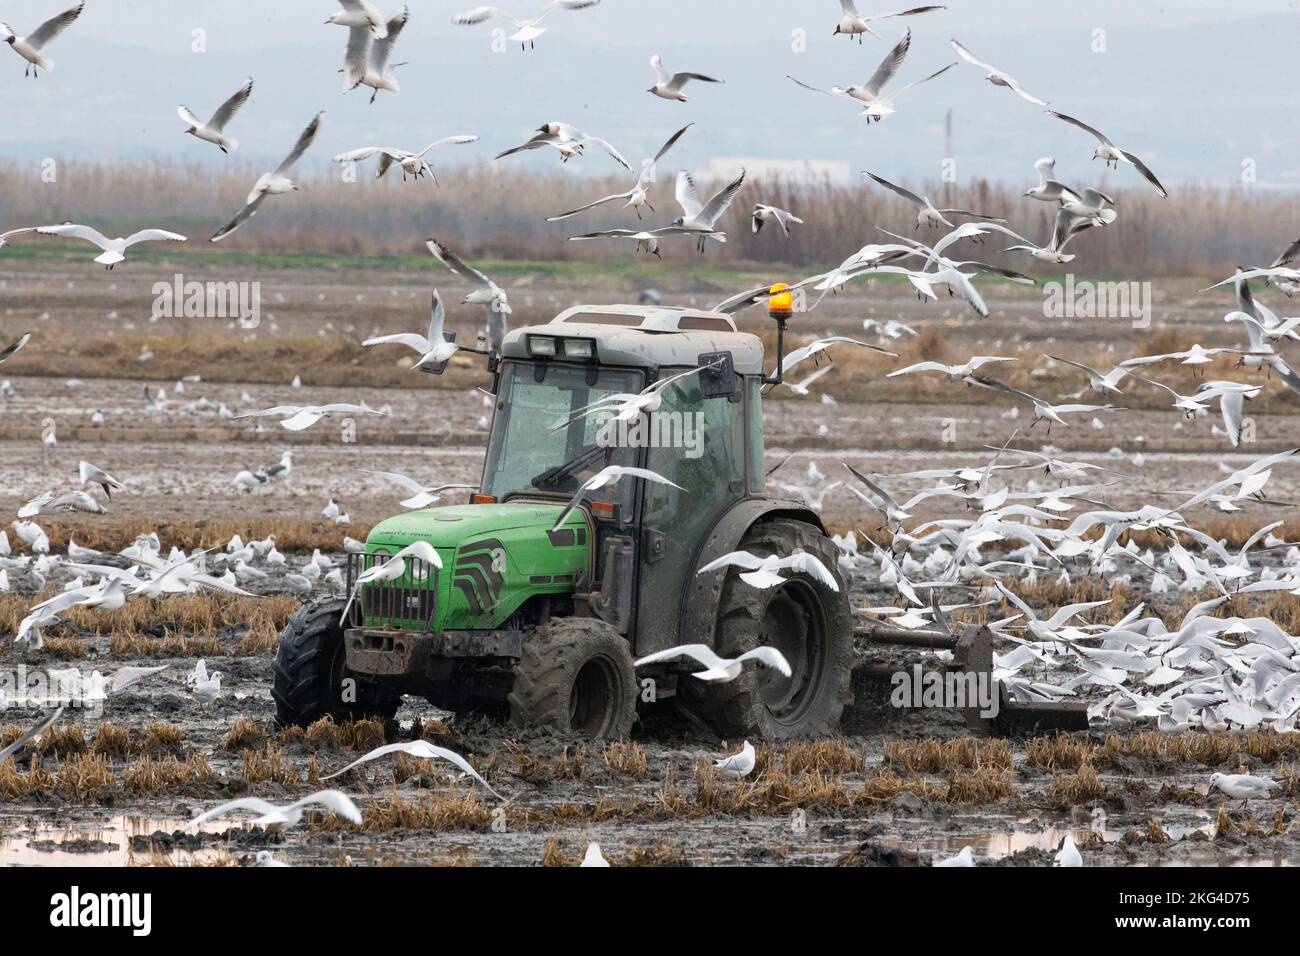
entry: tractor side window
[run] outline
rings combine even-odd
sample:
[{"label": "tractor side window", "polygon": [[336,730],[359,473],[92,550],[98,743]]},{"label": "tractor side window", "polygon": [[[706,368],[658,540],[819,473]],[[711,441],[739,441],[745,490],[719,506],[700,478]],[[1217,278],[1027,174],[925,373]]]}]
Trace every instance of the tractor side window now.
[{"label": "tractor side window", "polygon": [[748,433],[747,438],[749,469],[749,493],[754,494],[764,494],[766,487],[766,473],[762,405],[762,382],[760,377],[752,377],[747,380],[748,403],[747,418]]},{"label": "tractor side window", "polygon": [[[738,496],[744,476],[743,404],[723,398],[703,399],[697,376],[688,377],[666,388],[661,407],[654,413],[652,431],[660,447],[650,447],[647,455],[648,467],[683,487],[683,492],[662,484],[646,482],[644,515],[646,526],[671,531],[667,541],[668,551],[683,550],[681,560],[690,561],[689,553],[726,503]],[[663,375],[673,374],[668,370],[660,370]]]}]

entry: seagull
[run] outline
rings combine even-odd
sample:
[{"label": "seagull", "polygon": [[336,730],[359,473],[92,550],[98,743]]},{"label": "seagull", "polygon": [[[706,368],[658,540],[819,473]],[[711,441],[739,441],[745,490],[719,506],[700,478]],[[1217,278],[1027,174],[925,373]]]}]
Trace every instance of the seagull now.
[{"label": "seagull", "polygon": [[435,186],[437,181],[431,166],[424,158],[427,153],[436,147],[444,145],[462,145],[478,141],[478,135],[451,135],[435,141],[418,152],[411,152],[391,147],[368,146],[342,153],[333,157],[333,162],[343,164],[363,162],[376,154],[380,155],[375,178],[382,178],[395,162],[403,170],[403,182],[410,176],[419,179],[427,173]]},{"label": "seagull", "polygon": [[949,64],[929,76],[898,88],[889,96],[884,95],[884,89],[900,68],[910,47],[911,34],[909,29],[880,64],[866,83],[847,87],[834,86],[827,90],[812,86],[788,75],[789,79],[798,85],[814,92],[851,99],[864,105],[861,115],[867,118],[868,123],[881,121],[887,116],[895,112],[894,101],[899,95],[919,85],[934,79],[953,67],[955,63]]},{"label": "seagull", "polygon": [[1060,416],[1064,414],[1114,410],[1114,406],[1109,405],[1071,404],[1053,405],[996,380],[973,375],[969,379],[970,383],[1002,392],[1032,402],[1035,418],[1030,428],[1035,426],[1041,421],[1048,421],[1050,434],[1050,423],[1056,423],[1068,428],[1068,423]]},{"label": "seagull", "polygon": [[963,847],[959,853],[954,856],[938,860],[931,865],[934,867],[974,867],[973,850],[971,846],[968,845]]},{"label": "seagull", "polygon": [[1013,91],[1023,99],[1038,106],[1047,106],[1047,102],[1029,93],[1020,86],[1014,78],[992,66],[975,58],[972,53],[954,38],[950,42],[955,51],[968,62],[986,71],[986,80],[995,85],[1005,87]]},{"label": "seagull", "polygon": [[26,332],[21,335],[11,344],[0,351],[0,363],[2,363],[11,357],[26,345],[33,335],[29,332]]},{"label": "seagull", "polygon": [[604,867],[608,868],[610,865],[603,855],[599,842],[591,841],[586,849],[583,859],[579,865],[581,867]]},{"label": "seagull", "polygon": [[792,676],[792,671],[787,659],[775,647],[759,646],[733,659],[721,657],[705,644],[688,644],[665,649],[634,661],[634,667],[685,657],[689,657],[703,665],[707,669],[695,672],[690,675],[707,682],[729,682],[741,676],[743,661],[754,660],[765,667],[775,669],[788,678]]},{"label": "seagull", "polygon": [[1083,867],[1083,859],[1071,835],[1066,833],[1061,848],[1055,856],[1055,867]]},{"label": "seagull", "polygon": [[377,39],[369,25],[350,27],[344,62],[344,93],[363,85],[373,89],[369,102],[373,104],[379,92],[384,91],[399,94],[400,89],[393,71],[398,64],[390,64],[393,47],[410,16],[409,8],[404,4],[387,23],[384,36]]},{"label": "seagull", "polygon": [[411,368],[416,369],[437,367],[448,361],[459,349],[455,343],[446,339],[444,331],[445,311],[440,295],[435,288],[432,297],[431,316],[426,335],[420,335],[416,333],[398,333],[368,338],[362,341],[362,347],[387,344],[400,344],[414,350],[421,355]]},{"label": "seagull", "polygon": [[236,419],[255,417],[275,416],[282,419],[279,424],[287,430],[300,431],[310,427],[323,418],[333,414],[370,414],[388,416],[389,412],[371,409],[367,406],[345,403],[333,403],[319,406],[279,406],[255,412],[244,413],[232,417]]},{"label": "seagull", "polygon": [[923,226],[933,227],[946,226],[950,229],[954,228],[952,223],[945,218],[945,214],[969,216],[980,219],[996,221],[1005,221],[999,217],[995,217],[976,212],[955,208],[938,209],[927,198],[888,181],[868,171],[862,171],[864,175],[897,195],[918,206],[921,210],[916,219],[916,228]]},{"label": "seagull", "polygon": [[1048,113],[1063,121],[1086,131],[1099,140],[1100,144],[1094,151],[1094,159],[1101,158],[1109,165],[1118,166],[1120,161],[1133,165],[1139,172],[1156,190],[1162,198],[1167,198],[1167,192],[1152,172],[1138,156],[1118,147],[1101,132],[1077,119],[1053,110],[1047,110]]},{"label": "seagull", "polygon": [[249,219],[256,215],[267,196],[287,194],[300,188],[288,175],[291,170],[311,145],[319,129],[322,113],[318,113],[304,130],[290,153],[273,172],[262,174],[247,197],[245,205],[230,222],[215,233],[209,241],[214,243],[220,241],[236,231]]},{"label": "seagull", "polygon": [[33,726],[22,733],[12,742],[0,750],[0,764],[4,763],[10,756],[18,752],[29,742],[44,733],[63,713],[63,707],[59,706],[49,712]]},{"label": "seagull", "polygon": [[555,9],[578,10],[596,5],[600,0],[552,0],[533,19],[521,20],[494,6],[479,6],[452,17],[452,23],[458,25],[474,25],[485,21],[495,16],[511,21],[517,29],[515,33],[509,36],[510,40],[521,43],[521,48],[535,48],[535,40],[545,33],[547,28],[538,26],[539,22],[550,12]]},{"label": "seagull", "polygon": [[364,27],[370,29],[376,37],[383,38],[386,34],[386,25],[380,12],[367,0],[339,0],[344,12],[337,13],[328,18],[324,23],[344,26],[349,28]]},{"label": "seagull", "polygon": [[1056,202],[1077,201],[1081,199],[1078,193],[1054,178],[1055,159],[1051,157],[1043,157],[1036,161],[1035,169],[1039,177],[1039,185],[1026,191],[1024,196],[1046,202]]},{"label": "seagull", "polygon": [[58,495],[46,493],[32,499],[19,508],[16,514],[21,518],[33,517],[39,514],[54,514],[72,512],[95,514],[104,514],[108,512],[88,493],[81,491]]},{"label": "seagull", "polygon": [[611,465],[602,469],[580,484],[573,497],[560,513],[551,530],[557,531],[578,507],[582,499],[588,492],[612,486],[625,476],[652,481],[685,491],[682,487],[654,471],[645,468]]},{"label": "seagull", "polygon": [[1225,774],[1216,772],[1210,776],[1210,790],[1217,788],[1229,797],[1242,800],[1244,805],[1250,798],[1269,798],[1271,790],[1282,787],[1280,783],[1270,778],[1244,774]]},{"label": "seagull", "polygon": [[237,811],[249,811],[260,815],[251,822],[255,825],[274,825],[293,826],[300,822],[308,806],[320,806],[354,824],[360,824],[362,820],[361,812],[350,798],[338,790],[323,790],[285,806],[278,806],[257,797],[244,797],[221,804],[197,816],[187,824],[187,829],[195,829],[210,819]]},{"label": "seagull", "polygon": [[9,44],[14,51],[29,62],[24,75],[38,77],[39,70],[54,71],[54,62],[41,55],[44,47],[58,36],[80,16],[85,4],[83,0],[77,6],[70,8],[43,23],[28,37],[19,37],[6,23],[0,23],[0,40]]},{"label": "seagull", "polygon": [[125,486],[112,476],[95,466],[83,460],[79,462],[79,474],[80,482],[84,485],[93,483],[101,486],[107,498],[111,500],[111,493],[113,489],[124,490]]},{"label": "seagull", "polygon": [[656,75],[656,83],[647,91],[661,98],[683,102],[687,102],[688,98],[682,94],[682,90],[688,81],[693,80],[712,83],[720,83],[724,81],[702,74],[687,72],[669,74],[662,65],[661,57],[656,53],[650,59],[650,64]]},{"label": "seagull", "polygon": [[1056,264],[1063,264],[1074,259],[1076,255],[1064,253],[1064,246],[1077,235],[1087,229],[1103,225],[1113,221],[1116,215],[1114,210],[1102,209],[1093,214],[1079,216],[1072,213],[1063,205],[1056,217],[1052,236],[1047,246],[1040,247],[1027,242],[1007,247],[1003,252],[1023,251],[1035,258]]},{"label": "seagull", "polygon": [[1130,373],[1130,369],[1122,364],[1113,368],[1110,372],[1103,374],[1088,365],[1054,355],[1047,355],[1053,360],[1082,370],[1088,377],[1090,387],[1095,391],[1123,394],[1116,384]]},{"label": "seagull", "polygon": [[339,620],[345,621],[350,607],[361,587],[367,584],[397,580],[406,574],[407,563],[406,558],[411,557],[441,569],[443,565],[440,555],[427,541],[417,541],[399,550],[391,557],[381,563],[377,562],[358,575]]},{"label": "seagull", "polygon": [[626,199],[625,208],[632,207],[640,220],[642,216],[640,208],[644,207],[654,211],[654,207],[648,201],[648,187],[656,182],[657,164],[667,152],[693,124],[689,124],[676,132],[667,140],[654,157],[643,161],[641,171],[634,186],[628,191],[607,196],[564,213],[546,218],[548,222],[560,221],[605,203]]},{"label": "seagull", "polygon": [[740,752],[715,760],[714,767],[730,777],[739,778],[746,777],[755,767],[755,749],[746,739]]},{"label": "seagull", "polygon": [[784,235],[790,236],[790,223],[803,224],[804,220],[781,208],[761,203],[755,203],[751,214],[752,230],[754,234],[759,233],[765,223],[773,222],[779,225]]},{"label": "seagull", "polygon": [[743,185],[745,174],[743,168],[738,176],[712,196],[707,203],[701,204],[693,177],[686,171],[679,171],[675,187],[675,197],[684,214],[673,221],[672,226],[698,234],[698,248],[702,253],[706,239],[711,237],[725,243],[725,233],[718,232],[715,227],[727,210]]},{"label": "seagull", "polygon": [[499,354],[507,329],[507,317],[512,311],[505,291],[483,273],[468,265],[449,249],[431,237],[426,242],[427,250],[453,273],[469,281],[474,287],[462,300],[462,304],[482,305],[486,310],[488,335],[491,350]]},{"label": "seagull", "polygon": [[921,14],[946,9],[945,5],[932,5],[920,6],[897,12],[881,14],[864,17],[858,12],[852,0],[840,0],[843,15],[832,35],[857,35],[860,43],[862,42],[862,34],[867,33],[879,37],[869,24],[880,20]]},{"label": "seagull", "polygon": [[797,551],[787,556],[770,555],[761,557],[745,551],[734,551],[723,555],[699,568],[696,575],[701,575],[721,568],[734,566],[746,569],[738,578],[755,588],[764,589],[784,584],[788,579],[777,572],[788,569],[807,575],[837,593],[840,589],[837,580],[819,559],[805,552]]},{"label": "seagull", "polygon": [[444,492],[455,490],[477,490],[478,486],[470,484],[448,484],[426,487],[417,481],[399,473],[375,471],[360,469],[361,473],[377,476],[394,483],[414,493],[412,496],[399,502],[401,506],[410,509],[423,509],[441,500]]},{"label": "seagull", "polygon": [[496,155],[493,161],[522,152],[549,147],[556,148],[560,152],[563,163],[576,156],[581,156],[586,145],[592,142],[603,149],[617,162],[631,172],[632,167],[617,149],[605,139],[586,134],[570,124],[558,121],[548,121],[537,128],[535,135],[524,143],[518,146],[510,148]]},{"label": "seagull", "polygon": [[97,245],[103,252],[93,260],[111,270],[119,263],[125,260],[125,253],[128,248],[138,243],[158,241],[188,241],[185,236],[159,229],[149,229],[138,231],[125,238],[110,239],[91,227],[66,222],[58,225],[36,227],[33,231],[41,235],[67,237],[85,240]]},{"label": "seagull", "polygon": [[333,779],[364,763],[381,758],[391,753],[400,752],[419,759],[440,759],[451,763],[464,773],[469,775],[498,799],[504,799],[501,794],[495,791],[465,758],[451,750],[434,745],[425,740],[418,740],[409,742],[391,744],[375,748],[338,771],[320,778],[321,781]]},{"label": "seagull", "polygon": [[239,109],[246,103],[253,89],[253,81],[250,77],[246,83],[223,103],[205,124],[197,116],[184,105],[178,107],[179,117],[189,126],[184,132],[219,147],[224,154],[238,149],[238,141],[224,135],[224,129]]},{"label": "seagull", "polygon": [[866,348],[872,351],[894,358],[898,358],[898,354],[878,346],[845,336],[830,336],[818,339],[788,353],[781,361],[779,370],[783,375],[798,364],[810,358],[814,358],[832,346],[838,344],[848,344]]},{"label": "seagull", "polygon": [[1015,362],[1015,358],[1006,357],[977,355],[972,357],[964,363],[956,365],[946,365],[938,362],[926,361],[914,364],[887,374],[886,378],[921,372],[939,372],[947,375],[953,383],[966,380],[978,369],[984,365],[999,362]]},{"label": "seagull", "polygon": [[659,241],[664,237],[689,235],[697,239],[702,236],[715,238],[721,241],[726,241],[726,234],[718,231],[704,233],[678,226],[668,226],[650,230],[636,230],[621,228],[602,230],[569,237],[567,241],[583,241],[601,239],[620,239],[635,240],[637,244],[637,252],[644,252],[662,258],[659,248]]},{"label": "seagull", "polygon": [[191,686],[191,693],[202,704],[209,705],[215,702],[221,696],[221,681],[225,675],[220,671],[214,671],[208,674],[205,666],[203,678],[195,680]]}]

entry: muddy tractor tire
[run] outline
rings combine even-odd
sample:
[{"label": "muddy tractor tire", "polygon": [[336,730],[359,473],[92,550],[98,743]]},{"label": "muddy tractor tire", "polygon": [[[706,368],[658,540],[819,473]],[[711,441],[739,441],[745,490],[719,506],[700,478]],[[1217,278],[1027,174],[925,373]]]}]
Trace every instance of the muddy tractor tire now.
[{"label": "muddy tractor tire", "polygon": [[[327,715],[337,720],[369,718],[392,719],[401,703],[401,693],[391,686],[366,680],[347,670],[343,627],[340,619],[345,603],[343,599],[331,599],[302,607],[291,616],[282,631],[274,665],[272,693],[276,706],[276,719],[280,726],[305,726]],[[345,681],[350,681],[348,689],[353,692],[345,694]]]},{"label": "muddy tractor tire", "polygon": [[732,682],[706,684],[684,675],[680,680],[683,703],[725,737],[779,739],[836,734],[843,709],[852,699],[851,676],[854,659],[853,622],[846,586],[837,569],[837,548],[819,528],[793,519],[776,519],[755,524],[742,539],[737,549],[760,555],[788,555],[798,549],[815,556],[839,582],[838,593],[805,573],[783,570],[784,584],[771,588],[754,588],[740,579],[741,569],[731,568],[720,594],[714,650],[729,659],[761,645],[775,646],[788,659],[793,673],[790,679],[773,669],[746,664],[741,676]]},{"label": "muddy tractor tire", "polygon": [[526,638],[508,698],[512,724],[527,728],[542,728],[565,734],[578,734],[597,739],[627,738],[636,719],[637,686],[628,642],[617,630],[600,620],[585,618],[559,618],[537,628]]}]

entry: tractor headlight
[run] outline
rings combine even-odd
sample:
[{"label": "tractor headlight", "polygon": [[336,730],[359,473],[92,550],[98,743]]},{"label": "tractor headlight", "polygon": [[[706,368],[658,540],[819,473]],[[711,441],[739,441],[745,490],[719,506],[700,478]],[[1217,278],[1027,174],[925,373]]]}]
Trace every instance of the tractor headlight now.
[{"label": "tractor headlight", "polygon": [[590,359],[594,357],[594,342],[589,339],[565,339],[563,345],[565,357],[573,359]]},{"label": "tractor headlight", "polygon": [[556,342],[554,338],[542,336],[528,336],[528,347],[530,354],[544,356],[553,356],[557,355]]}]

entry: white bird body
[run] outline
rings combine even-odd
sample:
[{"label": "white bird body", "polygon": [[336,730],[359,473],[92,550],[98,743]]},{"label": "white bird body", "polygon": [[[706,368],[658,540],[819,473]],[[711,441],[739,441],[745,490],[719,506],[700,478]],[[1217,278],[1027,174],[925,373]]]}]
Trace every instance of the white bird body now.
[{"label": "white bird body", "polygon": [[832,35],[857,36],[860,43],[864,33],[880,37],[871,26],[872,23],[880,20],[920,14],[945,9],[944,5],[926,5],[890,13],[866,16],[859,13],[853,0],[841,0],[842,15]]},{"label": "white bird body", "polygon": [[380,11],[367,0],[339,0],[343,10],[329,17],[324,23],[353,28],[367,28],[378,38],[386,37],[386,24]]},{"label": "white bird body", "polygon": [[26,60],[29,65],[25,74],[38,75],[39,70],[54,71],[54,62],[43,56],[42,51],[50,42],[58,36],[79,17],[85,5],[83,0],[77,6],[70,8],[46,21],[28,36],[20,37],[6,24],[0,22],[0,40],[9,44],[15,52]]},{"label": "white bird body", "polygon": [[599,842],[591,841],[586,849],[583,859],[580,864],[580,867],[604,867],[608,868],[610,865],[603,855]]},{"label": "white bird body", "polygon": [[716,760],[713,766],[728,776],[735,778],[742,778],[748,775],[754,769],[756,761],[756,753],[751,743],[746,739],[740,752]]},{"label": "white bird body", "polygon": [[1084,866],[1082,857],[1071,835],[1067,834],[1064,838],[1060,849],[1055,857],[1055,866],[1062,867],[1080,867]]},{"label": "white bird body", "polygon": [[224,154],[238,149],[238,141],[225,135],[224,130],[237,111],[243,106],[251,94],[254,81],[250,78],[246,83],[222,104],[209,120],[205,123],[184,105],[178,106],[178,115],[188,126],[185,132],[199,139],[219,147]]},{"label": "white bird body", "polygon": [[804,220],[781,208],[761,203],[755,203],[751,216],[753,233],[758,234],[765,223],[774,223],[778,225],[785,236],[789,237],[791,224],[803,224]]},{"label": "white bird body", "polygon": [[439,292],[435,289],[432,295],[431,316],[426,335],[421,335],[414,333],[400,333],[368,338],[362,342],[363,347],[386,344],[400,344],[419,352],[419,359],[413,364],[412,369],[436,366],[446,362],[459,350],[455,343],[446,340],[444,331],[445,319],[445,311]]},{"label": "white bird body", "polygon": [[964,846],[959,853],[951,857],[939,860],[933,863],[933,866],[938,868],[945,867],[974,867],[973,850],[972,846]]},{"label": "white bird body", "polygon": [[662,64],[661,57],[657,53],[650,58],[650,65],[656,74],[656,83],[647,91],[661,98],[686,103],[688,99],[682,92],[687,82],[693,80],[712,83],[720,83],[724,81],[702,74],[689,72],[669,74]]},{"label": "white bird body", "polygon": [[753,660],[788,677],[792,675],[791,666],[779,650],[766,646],[760,646],[731,659],[721,657],[705,644],[689,644],[666,649],[641,658],[634,662],[634,667],[685,657],[689,657],[706,667],[703,671],[693,672],[692,676],[704,681],[725,683],[734,680],[742,674],[744,660]]},{"label": "white bird body", "polygon": [[343,88],[346,93],[362,85],[374,90],[369,100],[373,104],[379,92],[401,93],[394,70],[396,65],[391,62],[393,47],[410,17],[409,7],[404,5],[386,23],[382,37],[377,37],[369,20],[363,24],[350,26],[343,70]]},{"label": "white bird body", "polygon": [[1247,801],[1253,798],[1267,798],[1274,789],[1280,788],[1281,784],[1271,778],[1245,774],[1235,774],[1213,773],[1210,778],[1210,789],[1217,788],[1230,797]]}]

